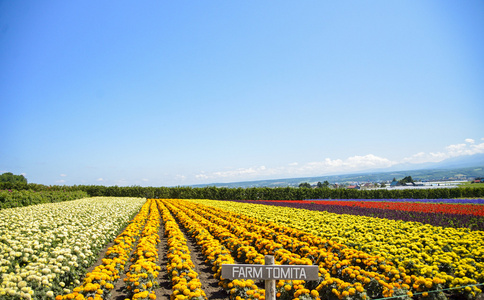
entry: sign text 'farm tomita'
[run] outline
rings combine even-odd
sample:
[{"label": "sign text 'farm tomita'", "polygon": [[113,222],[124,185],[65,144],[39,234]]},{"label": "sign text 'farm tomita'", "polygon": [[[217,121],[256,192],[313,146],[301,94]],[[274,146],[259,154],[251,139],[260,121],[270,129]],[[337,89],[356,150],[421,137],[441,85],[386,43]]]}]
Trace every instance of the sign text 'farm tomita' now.
[{"label": "sign text 'farm tomita'", "polygon": [[224,264],[222,267],[222,277],[229,279],[238,279],[271,280],[318,280],[318,266],[312,265],[263,265],[241,264]]}]

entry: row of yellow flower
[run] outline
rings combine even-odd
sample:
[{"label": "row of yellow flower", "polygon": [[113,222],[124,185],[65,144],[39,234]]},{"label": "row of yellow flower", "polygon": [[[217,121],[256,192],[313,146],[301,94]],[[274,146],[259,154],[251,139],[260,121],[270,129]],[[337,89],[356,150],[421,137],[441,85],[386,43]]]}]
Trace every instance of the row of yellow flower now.
[{"label": "row of yellow flower", "polygon": [[[214,238],[204,226],[208,225],[205,221],[204,225],[194,220],[204,221],[192,212],[183,210],[176,206],[176,200],[162,200],[180,222],[197,242],[197,244],[201,247],[203,255],[207,258],[205,262],[212,265],[212,271],[215,272],[214,277],[219,280],[219,285],[226,289],[229,294],[230,299],[236,300],[247,299],[265,299],[265,291],[256,285],[253,280],[232,280],[221,278],[221,272],[222,264],[235,264],[235,260],[230,253],[230,250],[222,245],[220,241]],[[230,245],[236,245],[230,235],[225,236],[231,240]],[[248,252],[238,251],[238,254],[246,256]],[[245,247],[240,246],[237,250]]]},{"label": "row of yellow flower", "polygon": [[[433,298],[445,296],[441,293],[435,293],[429,292],[442,288],[451,288],[484,282],[484,232],[461,229],[435,227],[414,222],[405,222],[374,218],[332,214],[298,209],[284,208],[271,206],[269,210],[263,205],[237,203],[225,201],[199,200],[192,200],[200,203],[221,209],[217,214],[233,211],[239,220],[243,218],[243,222],[259,224],[265,228],[270,228],[277,232],[296,237],[320,248],[327,247],[330,243],[337,244],[338,239],[352,245],[361,244],[364,236],[368,237],[366,245],[362,249],[372,256],[378,256],[387,259],[389,266],[393,266],[406,275],[395,273],[386,266],[371,264],[371,271],[378,272],[384,271],[385,278],[380,280],[387,281],[387,276],[391,281],[410,286],[411,290]],[[469,288],[453,290],[454,294],[475,298],[482,291],[474,286]],[[333,236],[331,240],[325,239],[330,229]],[[354,248],[344,247],[344,251],[354,252]],[[317,236],[319,225],[323,234]],[[292,229],[287,227],[281,224],[289,224]],[[353,235],[358,238],[352,240]],[[356,261],[361,267],[361,262]]]},{"label": "row of yellow flower", "polygon": [[[217,217],[223,214],[213,214],[205,207],[181,201],[180,204],[184,205],[186,209],[217,223],[227,227],[227,229],[244,236],[247,239],[241,243],[250,243],[256,246],[255,251],[266,254],[274,255],[277,264],[312,264],[311,260],[306,257],[302,257],[298,254],[283,248],[283,244],[275,242],[280,235],[274,233],[266,239],[263,234],[254,227],[248,231],[241,222],[225,214],[223,218]],[[282,299],[291,299],[295,298],[306,299],[319,299],[319,292],[317,289],[317,283],[311,282],[306,283],[303,281],[288,281],[280,280],[277,285],[277,296]],[[339,292],[338,289],[349,289],[353,286],[347,285],[343,285],[344,281],[335,281],[336,286],[331,286],[330,291],[334,290],[336,296],[345,292],[343,291]],[[357,294],[352,294],[353,298],[359,297],[363,300],[367,295],[362,291]],[[330,276],[324,268],[320,267],[320,276]],[[223,219],[228,218],[229,221]]]},{"label": "row of yellow flower", "polygon": [[[231,226],[223,220],[214,215],[208,216],[199,210],[189,204],[182,201],[177,201],[177,207],[185,211],[194,220],[199,223],[213,233],[215,237],[221,240],[221,242],[237,256],[240,262],[249,263],[263,263],[264,257],[256,247],[250,245],[250,240],[254,238],[248,231],[240,230],[238,226]],[[318,299],[318,292],[315,290],[312,291],[304,287],[304,281],[294,282],[289,282],[284,287],[279,285],[277,296],[281,299],[291,299],[295,298],[308,299]],[[293,264],[311,264],[309,260],[302,259],[299,255],[290,253],[286,250],[273,247],[268,240],[262,239],[262,244],[268,245],[267,249],[276,249],[277,253],[276,258],[276,263],[281,263],[277,258],[286,258],[286,262],[290,261],[287,256],[291,257]],[[247,288],[241,281],[235,281],[235,286],[233,292]],[[235,233],[245,237],[239,238],[228,229],[223,226],[216,224],[218,222],[232,228]],[[274,251],[264,251],[265,254],[270,254],[275,255]],[[246,252],[241,251],[241,249],[250,250]],[[252,298],[250,297],[241,297],[244,298]],[[203,217],[207,216],[208,219]],[[216,271],[220,272],[220,269]]]},{"label": "row of yellow flower", "polygon": [[[432,281],[428,279],[408,276],[386,262],[382,257],[370,256],[366,254],[329,241],[329,249],[322,247],[321,241],[305,236],[308,241],[314,240],[320,246],[319,248],[280,233],[286,231],[284,228],[279,228],[277,233],[269,228],[255,224],[249,224],[253,221],[241,215],[232,215],[230,223],[239,225],[241,229],[260,233],[264,236],[281,243],[285,247],[300,255],[304,258],[320,265],[322,278],[330,279],[332,275],[336,280],[322,281],[317,290],[321,292],[330,291],[336,295],[366,298],[365,292],[372,297],[399,295],[412,295],[408,291],[411,280],[428,283],[425,285],[420,283],[416,289],[419,293],[435,287],[441,282],[438,280]],[[270,248],[269,254],[274,254],[277,258],[282,257],[281,261],[300,264],[305,262],[300,260],[296,262],[288,258],[286,253],[279,254],[281,250],[271,251],[279,246],[275,242]],[[229,218],[229,213],[215,210],[215,214],[208,217],[214,219],[223,214],[225,218]],[[203,211],[208,209],[203,206],[199,206]],[[403,279],[407,280],[406,284]]]},{"label": "row of yellow flower", "polygon": [[57,295],[55,300],[64,300],[68,299],[83,300],[93,300],[106,299],[123,272],[124,274],[124,269],[134,245],[138,239],[148,216],[149,212],[149,203],[147,202],[142,206],[140,211],[121,234],[117,236],[114,241],[114,245],[109,248],[106,253],[101,265],[95,267],[92,272],[87,273],[81,285],[73,289],[73,292],[63,295]]},{"label": "row of yellow flower", "polygon": [[146,202],[150,209],[146,224],[143,230],[135,251],[134,252],[131,258],[131,264],[124,280],[126,289],[129,295],[132,300],[150,300],[157,299],[154,290],[157,284],[156,278],[157,278],[161,268],[157,265],[158,259],[158,253],[157,246],[160,242],[160,238],[158,234],[160,223],[160,214],[155,200],[150,199]]},{"label": "row of yellow flower", "polygon": [[[180,201],[179,205],[184,207],[189,211],[193,211],[195,215],[199,215],[199,219],[205,219],[205,226],[212,228],[218,228],[218,230],[234,237],[239,237],[233,244],[237,250],[243,249],[235,245],[245,245],[246,248],[252,251],[244,256],[237,252],[237,256],[242,262],[249,263],[262,264],[264,259],[264,255],[273,255],[277,264],[294,264],[299,265],[303,264],[310,265],[312,260],[302,257],[296,253],[284,249],[282,244],[276,242],[270,237],[267,239],[260,234],[260,232],[248,230],[239,224],[239,220],[232,219],[228,220],[221,218],[216,214],[212,214],[204,209],[191,203]],[[277,296],[282,299],[291,299],[295,298],[308,299],[313,299],[318,298],[318,293],[314,288],[317,286],[313,284],[311,288],[306,287],[304,281],[281,281],[278,286]],[[286,283],[283,285],[280,283]]]},{"label": "row of yellow flower", "polygon": [[[321,268],[321,274],[329,278],[343,279],[338,286],[342,290],[333,292],[333,286],[327,286],[323,281],[318,290],[325,288],[335,294],[348,295],[355,297],[366,297],[362,290],[361,286],[369,287],[365,291],[372,297],[406,295],[411,286],[404,282],[405,277],[409,282],[412,278],[396,268],[392,264],[381,257],[369,255],[363,252],[348,248],[343,245],[328,241],[324,243],[318,238],[280,226],[276,230],[267,224],[249,218],[243,215],[228,212],[200,205],[193,205],[192,210],[197,207],[212,219],[220,219],[218,215],[223,215],[230,223],[238,225],[238,231],[249,231],[261,235],[255,243],[261,251],[268,249],[267,253],[275,256],[276,260],[280,258],[281,263],[306,264],[318,264]],[[431,282],[430,286],[421,287],[422,291],[426,288],[430,289],[433,284],[430,279],[420,278],[426,282]],[[292,257],[300,255],[301,259],[295,261]],[[344,284],[350,282],[355,284]]]},{"label": "row of yellow flower", "polygon": [[168,275],[171,279],[173,292],[170,296],[171,300],[207,300],[206,294],[201,287],[202,285],[199,279],[198,273],[195,271],[195,267],[191,259],[190,252],[188,248],[186,239],[177,224],[175,220],[168,209],[161,201],[157,199],[158,206],[162,214],[162,218],[164,223],[165,235],[167,239],[167,243],[168,247],[167,256],[168,261],[167,266]]},{"label": "row of yellow flower", "polygon": [[[245,263],[254,264],[262,264],[264,261],[264,255],[258,253],[257,249],[250,244],[245,238],[241,235],[249,234],[244,232],[240,235],[233,234],[226,228],[201,217],[201,216],[196,213],[191,212],[190,210],[184,209],[184,210],[194,221],[199,223],[205,228],[217,239],[227,248],[229,249],[238,260]],[[177,202],[173,202],[179,208],[181,208],[180,204],[177,199]]]}]

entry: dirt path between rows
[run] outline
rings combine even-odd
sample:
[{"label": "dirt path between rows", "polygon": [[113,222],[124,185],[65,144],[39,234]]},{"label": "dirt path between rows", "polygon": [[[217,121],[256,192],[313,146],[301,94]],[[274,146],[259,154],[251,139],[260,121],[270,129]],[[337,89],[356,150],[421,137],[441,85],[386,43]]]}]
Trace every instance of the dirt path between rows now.
[{"label": "dirt path between rows", "polygon": [[224,288],[218,285],[219,281],[212,276],[215,274],[212,270],[212,266],[206,263],[202,251],[201,247],[196,243],[196,239],[190,235],[182,225],[178,223],[179,227],[183,233],[187,241],[187,245],[190,251],[192,261],[195,266],[195,270],[199,275],[199,279],[202,285],[202,289],[205,291],[207,298],[211,300],[222,299],[228,299],[229,297],[227,293]]},{"label": "dirt path between rows", "polygon": [[[196,240],[188,234],[184,227],[178,223],[179,228],[185,236],[192,260],[195,266],[195,270],[199,275],[200,281],[208,299],[213,300],[229,299],[228,294],[223,288],[218,285],[219,280],[213,277],[214,273],[211,269],[211,265],[207,264],[201,250],[200,246],[196,244]],[[158,233],[160,238],[160,242],[157,247],[159,256],[159,262],[158,264],[161,268],[157,279],[158,283],[158,287],[154,290],[157,299],[169,300],[172,293],[172,285],[167,273],[166,267],[168,262],[166,254],[168,250],[167,243],[167,238],[164,233],[164,228],[163,221],[160,217],[160,228]],[[129,297],[125,288],[124,280],[126,277],[126,273],[132,263],[128,261],[125,270],[116,283],[110,295],[107,300],[124,300]],[[86,273],[91,272],[96,267],[102,264],[102,261],[108,248],[114,245],[114,241],[111,241],[99,252],[97,261],[91,267],[87,269]],[[136,244],[133,249],[136,249]],[[135,251],[133,250],[131,254]]]}]

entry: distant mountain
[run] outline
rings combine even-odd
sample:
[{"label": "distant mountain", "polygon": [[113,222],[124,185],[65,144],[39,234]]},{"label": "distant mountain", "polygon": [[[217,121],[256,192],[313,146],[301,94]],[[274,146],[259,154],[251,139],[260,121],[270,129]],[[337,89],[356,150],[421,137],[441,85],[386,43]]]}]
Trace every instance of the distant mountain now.
[{"label": "distant mountain", "polygon": [[308,182],[312,184],[327,181],[331,183],[379,182],[384,181],[391,181],[394,177],[398,180],[410,175],[416,181],[448,180],[455,179],[469,180],[476,177],[484,177],[484,154],[476,154],[474,155],[462,156],[448,159],[437,163],[413,164],[397,165],[389,168],[350,174],[308,177],[293,178],[266,180],[249,181],[226,183],[219,183],[192,185],[192,187],[199,187],[210,186],[236,188],[239,187],[245,188],[250,187],[284,187],[291,186],[296,187],[303,182]]},{"label": "distant mountain", "polygon": [[445,160],[439,163],[438,162],[438,167],[443,168],[455,168],[472,167],[478,165],[484,165],[484,152],[483,154],[479,154],[463,156],[456,157]]}]

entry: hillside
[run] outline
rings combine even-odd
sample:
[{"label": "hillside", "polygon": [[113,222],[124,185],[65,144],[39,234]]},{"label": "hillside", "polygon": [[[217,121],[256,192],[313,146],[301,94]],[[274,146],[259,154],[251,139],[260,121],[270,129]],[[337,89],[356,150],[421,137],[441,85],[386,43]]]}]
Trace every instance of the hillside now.
[{"label": "hillside", "polygon": [[417,181],[448,180],[469,180],[475,177],[484,177],[484,164],[475,167],[455,168],[437,168],[399,171],[377,172],[370,172],[350,174],[312,177],[291,178],[281,179],[250,181],[227,183],[218,183],[195,185],[191,187],[199,187],[210,186],[234,188],[239,187],[245,188],[250,187],[276,187],[297,186],[304,181],[313,184],[326,181],[333,183],[374,182],[390,181],[394,178],[399,179],[410,176]]}]

